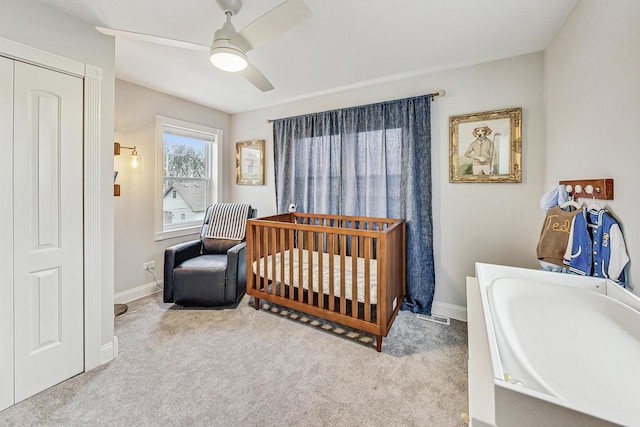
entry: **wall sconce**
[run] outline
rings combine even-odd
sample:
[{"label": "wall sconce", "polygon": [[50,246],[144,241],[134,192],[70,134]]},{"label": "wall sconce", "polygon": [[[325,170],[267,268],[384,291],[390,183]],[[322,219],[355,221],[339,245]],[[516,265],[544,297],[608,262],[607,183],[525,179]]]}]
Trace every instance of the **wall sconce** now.
[{"label": "wall sconce", "polygon": [[122,147],[122,149],[127,149],[132,150],[131,156],[132,156],[131,166],[134,168],[138,168],[138,153],[136,149],[136,146],[131,147],[121,146],[119,142],[114,142],[114,155],[120,155],[120,151]]}]

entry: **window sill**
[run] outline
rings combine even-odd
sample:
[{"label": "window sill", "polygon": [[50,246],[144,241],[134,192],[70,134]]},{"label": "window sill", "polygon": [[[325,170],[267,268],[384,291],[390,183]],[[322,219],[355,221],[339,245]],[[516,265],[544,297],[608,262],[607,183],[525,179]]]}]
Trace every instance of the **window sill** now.
[{"label": "window sill", "polygon": [[155,233],[154,241],[161,241],[174,238],[193,235],[194,236],[198,236],[203,225],[194,226],[190,227],[164,231]]}]

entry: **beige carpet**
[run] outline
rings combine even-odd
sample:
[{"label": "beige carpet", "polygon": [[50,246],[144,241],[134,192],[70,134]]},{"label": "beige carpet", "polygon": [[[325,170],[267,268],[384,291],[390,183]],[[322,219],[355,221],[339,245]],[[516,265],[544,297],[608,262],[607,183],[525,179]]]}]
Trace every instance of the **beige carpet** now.
[{"label": "beige carpet", "polygon": [[376,353],[372,340],[363,335],[353,336],[347,328],[338,333],[332,328],[293,319],[274,308],[253,310],[246,296],[235,310],[177,310],[161,302],[160,293],[131,303],[127,312],[116,318],[116,334],[119,339],[120,356],[104,366],[66,381],[0,413],[0,426],[314,426],[424,426],[445,427],[464,426],[459,415],[467,410],[467,344],[465,323],[454,321],[448,326],[422,320],[407,312],[400,312],[388,337],[383,340],[383,353]]}]

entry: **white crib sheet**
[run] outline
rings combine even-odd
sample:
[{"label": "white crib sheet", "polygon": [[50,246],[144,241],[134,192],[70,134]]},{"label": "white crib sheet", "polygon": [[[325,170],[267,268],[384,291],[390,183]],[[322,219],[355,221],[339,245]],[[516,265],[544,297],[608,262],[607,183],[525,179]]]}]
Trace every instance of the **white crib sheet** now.
[{"label": "white crib sheet", "polygon": [[[299,249],[284,250],[284,272],[285,282],[281,279],[281,252],[276,253],[275,258],[276,265],[275,280],[280,283],[288,282],[291,251],[293,255],[293,284],[296,288],[300,287],[298,270],[300,266]],[[318,292],[319,286],[318,281],[319,255],[318,251],[312,251],[312,269],[309,268],[309,250],[303,250],[302,255],[303,289],[308,290],[309,273],[313,279],[313,291]],[[357,302],[365,303],[365,259],[357,257]],[[369,262],[370,268],[370,304],[377,304],[377,260],[371,258]],[[345,298],[352,301],[352,260],[351,256],[345,256]],[[329,296],[329,278],[331,273],[329,269],[329,253],[323,253],[323,270],[322,274],[323,280],[323,293]],[[334,296],[340,297],[340,255],[334,255]],[[264,278],[264,256],[257,261],[253,261],[253,272]],[[266,274],[268,280],[272,280],[272,255],[268,255],[267,259]],[[260,267],[258,272],[258,261]]]}]

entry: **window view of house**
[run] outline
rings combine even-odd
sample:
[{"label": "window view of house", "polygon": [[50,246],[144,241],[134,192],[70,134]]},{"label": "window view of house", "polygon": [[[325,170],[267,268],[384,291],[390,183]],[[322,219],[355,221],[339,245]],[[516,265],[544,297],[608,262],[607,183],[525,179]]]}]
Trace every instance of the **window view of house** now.
[{"label": "window view of house", "polygon": [[163,182],[163,228],[167,230],[179,228],[202,222],[208,201],[208,187],[210,183],[207,158],[213,135],[189,131],[165,125],[163,140],[164,149]]}]

